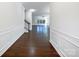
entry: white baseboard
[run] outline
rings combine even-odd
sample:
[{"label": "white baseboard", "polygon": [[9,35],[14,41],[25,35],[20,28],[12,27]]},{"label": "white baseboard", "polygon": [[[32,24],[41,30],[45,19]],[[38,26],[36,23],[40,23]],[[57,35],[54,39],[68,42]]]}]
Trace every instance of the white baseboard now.
[{"label": "white baseboard", "polygon": [[[6,42],[3,42],[4,44],[0,47],[0,56],[2,56],[15,42],[24,33],[24,30],[22,28],[24,27],[20,27],[18,26],[18,27],[16,27],[16,29],[13,30],[13,29],[11,31],[9,30],[8,32],[5,31],[5,33],[1,35],[7,35],[8,34],[8,35],[10,35],[10,33],[12,33],[13,31],[17,32],[17,34],[13,36],[13,38],[10,38],[10,39],[6,38],[7,39]],[[20,30],[19,30],[20,29]],[[6,34],[7,33],[7,34]],[[8,33],[9,33],[9,34]]]},{"label": "white baseboard", "polygon": [[24,29],[24,32],[27,33],[28,33],[28,30]]},{"label": "white baseboard", "polygon": [[16,41],[23,33],[21,33],[16,39],[11,41],[11,43],[7,44],[6,43],[6,47],[5,45],[0,52],[0,56],[1,56],[13,45]]},{"label": "white baseboard", "polygon": [[71,35],[68,35],[68,34],[61,31],[55,29],[51,29],[50,32],[51,33],[50,36],[51,40],[50,38],[50,42],[54,47],[59,54],[60,56],[67,57],[71,57],[75,56],[73,57],[79,56],[79,39]]},{"label": "white baseboard", "polygon": [[62,51],[58,49],[54,42],[51,40],[49,41],[51,44],[56,50],[61,57],[65,57],[66,56]]}]

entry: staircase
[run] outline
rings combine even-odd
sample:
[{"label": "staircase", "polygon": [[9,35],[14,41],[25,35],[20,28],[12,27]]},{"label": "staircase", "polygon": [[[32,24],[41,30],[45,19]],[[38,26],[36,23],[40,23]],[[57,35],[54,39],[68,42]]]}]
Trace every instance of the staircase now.
[{"label": "staircase", "polygon": [[[24,29],[29,31],[27,32],[30,32],[30,21],[29,23],[26,19],[25,21],[24,19],[25,25]],[[26,25],[27,25],[27,26],[26,27]]]}]

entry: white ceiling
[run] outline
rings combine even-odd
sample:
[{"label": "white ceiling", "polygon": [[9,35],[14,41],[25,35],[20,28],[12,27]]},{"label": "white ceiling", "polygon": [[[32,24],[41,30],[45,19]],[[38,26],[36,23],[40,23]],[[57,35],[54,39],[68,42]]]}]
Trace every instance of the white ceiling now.
[{"label": "white ceiling", "polygon": [[27,9],[33,8],[34,9],[38,9],[48,6],[49,2],[23,2],[24,7]]},{"label": "white ceiling", "polygon": [[34,13],[35,15],[40,14],[45,14],[49,13],[49,4],[51,3],[47,2],[23,2],[24,7],[27,9],[36,9],[36,12]]}]

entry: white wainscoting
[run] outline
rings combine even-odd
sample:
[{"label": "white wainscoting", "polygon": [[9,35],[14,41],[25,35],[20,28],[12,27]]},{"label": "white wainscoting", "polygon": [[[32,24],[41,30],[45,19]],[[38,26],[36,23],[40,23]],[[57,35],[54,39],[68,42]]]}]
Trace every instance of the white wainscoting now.
[{"label": "white wainscoting", "polygon": [[61,56],[65,57],[63,56],[68,57],[79,57],[79,38],[68,34],[64,32],[62,32],[58,30],[54,29],[50,29],[50,42],[55,48],[60,55]]},{"label": "white wainscoting", "polygon": [[11,47],[12,44],[16,42],[15,41],[24,33],[24,26],[22,25],[18,25],[20,26],[12,26],[2,31],[2,33],[0,30],[0,57],[5,51],[6,53],[6,50],[10,47]]}]

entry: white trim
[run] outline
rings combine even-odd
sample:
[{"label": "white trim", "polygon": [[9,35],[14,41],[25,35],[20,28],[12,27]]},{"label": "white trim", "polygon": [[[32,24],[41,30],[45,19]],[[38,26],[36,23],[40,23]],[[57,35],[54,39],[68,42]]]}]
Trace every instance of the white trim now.
[{"label": "white trim", "polygon": [[24,32],[26,33],[30,32],[28,30],[24,29]]},{"label": "white trim", "polygon": [[[16,37],[15,35],[10,41],[11,42],[6,43],[8,42],[2,42],[6,44],[1,47],[0,48],[0,56],[5,52],[6,52],[7,49],[14,44],[17,39],[24,33],[24,30],[23,25],[18,25],[20,26],[17,26],[13,28],[12,27],[7,30],[1,32],[0,35],[0,36],[5,35],[6,35],[11,32],[11,34],[14,30],[15,31],[17,32],[18,30],[22,31],[18,33]],[[6,37],[6,39],[7,39],[7,38]]]},{"label": "white trim", "polygon": [[64,51],[59,50],[55,44],[51,39],[50,41],[49,41],[56,50],[61,57],[65,57],[66,55],[62,52]]},{"label": "white trim", "polygon": [[[79,44],[78,41],[79,43],[79,38],[75,38],[74,36],[69,35],[64,32],[54,29],[50,29],[50,32],[53,34],[54,33],[60,36],[61,39],[61,37],[65,39],[63,40],[65,40],[72,45],[78,48],[79,48]],[[55,43],[55,41],[54,43],[52,39],[50,39],[50,42],[54,47],[59,54],[60,56],[64,56],[67,57],[67,55],[59,48],[57,46]]]},{"label": "white trim", "polygon": [[5,29],[6,30],[1,30],[0,32],[0,36],[8,33],[19,28],[23,27],[23,25],[18,25],[20,26],[11,26]]},{"label": "white trim", "polygon": [[6,46],[5,47],[4,45],[0,51],[0,56],[1,56],[13,45],[16,41],[23,33],[22,33],[16,38],[14,39],[16,40],[11,41],[11,42],[6,44],[5,42]]},{"label": "white trim", "polygon": [[53,32],[54,31],[59,34],[62,35],[63,35],[68,38],[71,39],[75,39],[75,41],[73,40],[74,41],[66,39],[65,40],[67,41],[79,48],[79,43],[77,43],[78,41],[76,40],[79,40],[79,38],[77,38],[74,36],[69,35],[65,33],[55,29],[51,29],[53,30],[49,30]]},{"label": "white trim", "polygon": [[75,39],[79,39],[79,37],[75,36],[65,32],[58,30],[54,28],[51,29],[62,34],[66,36],[71,37]]}]

